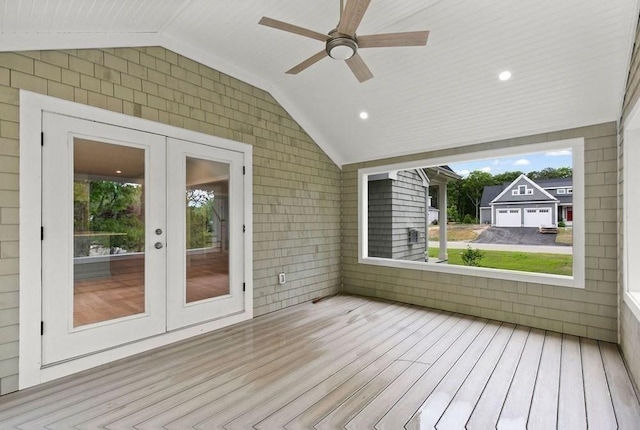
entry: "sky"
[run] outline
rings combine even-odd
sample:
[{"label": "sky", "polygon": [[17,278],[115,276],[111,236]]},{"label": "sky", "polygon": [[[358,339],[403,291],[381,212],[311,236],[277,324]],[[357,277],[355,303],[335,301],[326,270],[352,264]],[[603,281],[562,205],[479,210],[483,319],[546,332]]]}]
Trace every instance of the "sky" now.
[{"label": "sky", "polygon": [[466,176],[472,171],[479,170],[487,172],[494,175],[510,171],[521,171],[525,173],[532,171],[539,171],[547,167],[557,168],[562,167],[572,167],[572,156],[570,150],[560,150],[556,151],[536,153],[532,154],[523,154],[515,156],[488,159],[477,161],[448,164],[450,168],[462,176]]}]

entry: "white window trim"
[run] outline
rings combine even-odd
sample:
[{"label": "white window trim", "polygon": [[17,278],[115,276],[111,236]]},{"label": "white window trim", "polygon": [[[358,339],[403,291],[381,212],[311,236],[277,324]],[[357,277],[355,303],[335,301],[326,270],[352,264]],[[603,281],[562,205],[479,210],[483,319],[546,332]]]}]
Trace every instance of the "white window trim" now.
[{"label": "white window trim", "polygon": [[435,166],[467,161],[475,161],[483,159],[542,152],[564,148],[573,150],[573,177],[575,193],[573,205],[576,213],[584,214],[584,138],[569,139],[500,149],[465,153],[442,157],[437,157],[401,163],[358,169],[358,262],[362,264],[464,275],[534,283],[575,288],[585,288],[585,224],[584,215],[573,221],[573,276],[566,276],[475,267],[459,266],[426,262],[419,262],[395,260],[368,256],[367,232],[368,234],[367,205],[368,192],[367,177],[371,174],[378,174],[394,170],[405,170],[428,166]]},{"label": "white window trim", "polygon": [[638,187],[634,185],[637,181],[637,171],[632,165],[632,159],[636,159],[640,154],[640,103],[636,103],[631,113],[624,124],[623,145],[623,254],[622,262],[623,277],[623,299],[637,320],[640,321],[640,269],[637,264],[637,259],[640,254],[640,247],[637,242],[633,242],[629,239],[640,234],[640,227],[637,223],[637,211],[637,207],[631,207],[638,202],[637,196],[632,197],[631,193],[638,193]]},{"label": "white window trim", "polygon": [[[19,304],[19,390],[113,361],[247,320],[253,318],[253,287],[252,180],[252,146],[242,143],[72,102],[21,90],[20,95],[20,204]],[[40,139],[42,115],[45,111],[121,126],[243,153],[245,166],[244,187],[244,224],[247,228],[243,238],[245,253],[243,275],[246,286],[244,311],[232,316],[187,327],[94,354],[47,367],[41,365],[42,351],[40,323],[42,317],[41,296],[41,240],[40,236],[42,183],[41,179],[41,152]]]},{"label": "white window trim", "polygon": [[566,194],[566,192],[567,190],[563,188],[559,188],[557,189],[557,193],[558,195],[562,195]]}]

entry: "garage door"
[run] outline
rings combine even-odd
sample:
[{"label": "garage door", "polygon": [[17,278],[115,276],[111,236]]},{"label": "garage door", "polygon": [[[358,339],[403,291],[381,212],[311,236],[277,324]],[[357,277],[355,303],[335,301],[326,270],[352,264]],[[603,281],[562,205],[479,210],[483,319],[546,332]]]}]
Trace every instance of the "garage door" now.
[{"label": "garage door", "polygon": [[526,208],[524,215],[524,226],[531,227],[539,227],[542,225],[553,225],[552,216],[552,212],[551,208]]},{"label": "garage door", "polygon": [[496,220],[495,225],[499,227],[521,227],[521,209],[497,209],[496,212]]}]

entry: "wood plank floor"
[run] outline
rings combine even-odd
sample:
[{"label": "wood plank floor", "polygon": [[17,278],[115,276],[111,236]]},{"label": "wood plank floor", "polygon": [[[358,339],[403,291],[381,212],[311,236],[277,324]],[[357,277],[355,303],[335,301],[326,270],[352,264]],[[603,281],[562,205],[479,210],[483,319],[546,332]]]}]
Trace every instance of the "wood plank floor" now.
[{"label": "wood plank floor", "polygon": [[[115,259],[110,262],[111,275],[107,277],[76,280],[74,284],[74,327],[138,314],[145,311],[145,289],[144,258],[129,260],[121,260]],[[189,303],[229,294],[229,259],[228,252],[222,252],[215,250],[187,257],[186,280],[186,302]]]},{"label": "wood plank floor", "polygon": [[260,429],[369,429],[494,429],[582,429],[640,429],[640,407],[617,345],[488,320],[411,306],[350,296],[334,296],[314,304],[305,303],[222,330],[0,398],[0,429],[131,429],[187,429],[191,428]]}]

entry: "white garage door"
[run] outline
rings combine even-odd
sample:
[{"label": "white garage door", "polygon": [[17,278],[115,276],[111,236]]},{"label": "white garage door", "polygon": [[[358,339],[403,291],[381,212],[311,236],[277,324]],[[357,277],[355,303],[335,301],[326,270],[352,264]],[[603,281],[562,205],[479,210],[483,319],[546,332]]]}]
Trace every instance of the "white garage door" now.
[{"label": "white garage door", "polygon": [[497,209],[496,212],[496,220],[495,225],[499,227],[521,227],[521,214],[520,209]]},{"label": "white garage door", "polygon": [[553,225],[552,216],[552,212],[551,208],[526,208],[524,215],[524,226],[531,227],[539,227],[542,225]]}]

